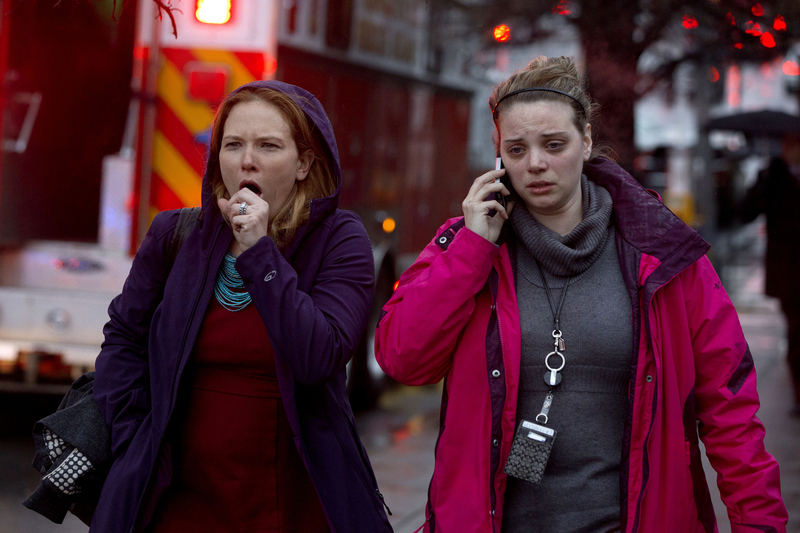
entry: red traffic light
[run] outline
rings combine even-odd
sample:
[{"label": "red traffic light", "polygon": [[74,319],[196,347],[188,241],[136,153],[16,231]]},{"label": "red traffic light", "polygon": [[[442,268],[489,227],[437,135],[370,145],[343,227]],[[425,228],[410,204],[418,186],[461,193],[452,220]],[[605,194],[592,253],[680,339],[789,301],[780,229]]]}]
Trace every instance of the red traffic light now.
[{"label": "red traffic light", "polygon": [[506,24],[502,24],[495,27],[493,31],[493,35],[495,40],[499,42],[506,42],[510,39],[511,35],[511,30]]}]

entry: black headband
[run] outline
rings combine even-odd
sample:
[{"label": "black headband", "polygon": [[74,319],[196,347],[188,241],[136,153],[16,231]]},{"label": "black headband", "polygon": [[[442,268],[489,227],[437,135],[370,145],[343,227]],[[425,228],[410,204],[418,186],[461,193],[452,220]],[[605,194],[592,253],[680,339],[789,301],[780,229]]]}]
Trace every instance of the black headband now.
[{"label": "black headband", "polygon": [[568,97],[575,101],[585,113],[585,110],[583,105],[578,99],[566,92],[557,89],[541,87],[533,87],[531,88],[525,88],[508,93],[499,100],[497,102],[492,110],[494,116],[494,113],[499,104],[504,100],[512,96],[525,92],[532,92],[536,91],[551,92],[563,95]]}]

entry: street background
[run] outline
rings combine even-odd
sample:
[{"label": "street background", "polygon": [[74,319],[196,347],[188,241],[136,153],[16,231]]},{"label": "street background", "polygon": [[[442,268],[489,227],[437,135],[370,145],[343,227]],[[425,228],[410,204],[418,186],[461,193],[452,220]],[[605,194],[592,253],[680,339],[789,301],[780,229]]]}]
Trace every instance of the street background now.
[{"label": "street background", "polygon": [[[742,254],[737,263],[722,268],[727,289],[738,309],[741,323],[755,361],[761,404],[759,415],[766,429],[765,446],[780,463],[783,497],[790,515],[789,532],[800,533],[800,418],[788,416],[793,397],[785,357],[785,326],[777,301],[761,295],[764,270],[760,258],[761,248],[757,242],[754,248]],[[412,533],[423,523],[427,490],[434,463],[434,448],[438,431],[438,420],[441,389],[439,385],[422,387],[394,387],[383,394],[376,409],[357,416],[359,432],[367,449],[381,489],[392,512],[390,521],[397,533]],[[0,400],[0,533],[86,532],[88,528],[69,513],[63,525],[55,525],[20,504],[38,485],[39,475],[30,465],[33,455],[33,445],[29,430],[36,418],[55,408],[57,402],[3,395]],[[714,481],[717,477],[705,461],[706,473],[715,503],[720,533],[730,532],[730,527]]]},{"label": "street background", "polygon": [[[376,297],[367,330],[373,330],[397,279],[447,218],[460,215],[463,197],[476,177],[495,167],[494,124],[486,106],[493,88],[538,55],[572,57],[601,113],[591,118],[595,142],[615,149],[619,164],[713,245],[709,254],[739,312],[756,365],[767,447],[781,464],[783,493],[791,518],[789,530],[800,533],[800,419],[787,416],[791,405],[784,322],[776,301],[763,297],[764,220],[743,226],[737,218],[745,192],[780,149],[781,135],[800,132],[800,3],[796,0],[263,0],[126,0],[36,1],[0,0],[0,401],[0,533],[84,532],[87,528],[71,515],[59,527],[20,505],[38,484],[30,432],[34,421],[54,411],[67,384],[94,366],[110,300],[119,293],[138,247],[157,212],[198,205],[208,139],[217,106],[231,89],[256,79],[275,79],[304,87],[321,101],[336,134],[342,173],[339,207],[359,214],[370,237],[376,269]],[[438,429],[440,387],[390,387],[377,396],[384,377],[366,340],[357,350],[349,369],[350,398],[396,531],[409,533],[422,524]],[[731,530],[708,469],[722,533]]]}]

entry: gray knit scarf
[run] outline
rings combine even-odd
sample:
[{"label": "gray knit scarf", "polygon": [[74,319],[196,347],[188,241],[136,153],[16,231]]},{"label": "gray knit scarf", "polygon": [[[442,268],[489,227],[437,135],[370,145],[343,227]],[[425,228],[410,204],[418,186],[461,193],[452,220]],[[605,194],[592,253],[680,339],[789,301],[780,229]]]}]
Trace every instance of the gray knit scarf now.
[{"label": "gray knit scarf", "polygon": [[581,179],[583,206],[583,219],[569,234],[562,236],[539,223],[528,211],[523,204],[511,211],[510,218],[512,228],[520,240],[544,270],[553,275],[563,277],[579,275],[588,269],[600,255],[605,247],[599,245],[607,239],[610,224],[613,204],[610,194],[606,189],[595,184],[582,175]]}]

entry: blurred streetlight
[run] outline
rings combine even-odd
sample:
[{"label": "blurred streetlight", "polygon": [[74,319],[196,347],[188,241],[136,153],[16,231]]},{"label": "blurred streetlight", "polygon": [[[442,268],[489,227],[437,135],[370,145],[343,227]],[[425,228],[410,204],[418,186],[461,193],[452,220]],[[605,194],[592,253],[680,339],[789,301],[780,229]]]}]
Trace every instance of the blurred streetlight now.
[{"label": "blurred streetlight", "polygon": [[789,76],[800,76],[800,66],[797,61],[788,60],[784,62],[782,69],[783,73]]},{"label": "blurred streetlight", "polygon": [[388,233],[392,233],[395,229],[396,227],[396,223],[395,219],[391,217],[388,217],[383,220],[382,224],[382,228],[384,232]]}]

